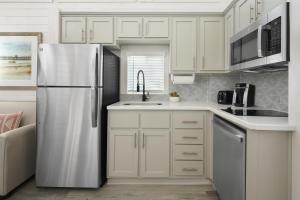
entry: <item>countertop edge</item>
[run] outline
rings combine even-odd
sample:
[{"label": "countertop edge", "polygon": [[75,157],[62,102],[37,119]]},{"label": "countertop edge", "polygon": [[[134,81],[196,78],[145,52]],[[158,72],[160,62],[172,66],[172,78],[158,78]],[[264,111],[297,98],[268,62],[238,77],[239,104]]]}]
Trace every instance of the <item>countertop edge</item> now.
[{"label": "countertop edge", "polygon": [[280,125],[270,124],[264,125],[252,123],[247,122],[247,120],[241,119],[234,115],[227,113],[216,106],[208,104],[198,105],[193,104],[189,105],[185,104],[186,105],[179,105],[157,106],[147,106],[147,107],[139,105],[137,106],[126,106],[120,105],[125,102],[118,102],[118,103],[107,106],[107,110],[125,110],[132,111],[137,110],[141,110],[150,111],[148,110],[157,111],[185,111],[183,110],[190,111],[209,111],[225,119],[232,123],[242,127],[242,128],[251,130],[262,131],[272,131],[287,132],[291,132],[295,131],[296,128],[293,126],[288,124],[284,125]]}]

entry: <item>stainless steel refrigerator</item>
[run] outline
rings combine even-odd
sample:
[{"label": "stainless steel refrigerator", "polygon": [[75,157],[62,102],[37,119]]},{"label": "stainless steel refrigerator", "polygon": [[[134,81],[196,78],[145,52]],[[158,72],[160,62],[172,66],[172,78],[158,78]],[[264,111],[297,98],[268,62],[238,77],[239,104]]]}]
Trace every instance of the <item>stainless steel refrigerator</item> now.
[{"label": "stainless steel refrigerator", "polygon": [[38,79],[37,98],[37,137],[38,145],[37,152],[36,183],[38,187],[65,187],[88,188],[97,188],[106,182],[106,155],[107,113],[106,106],[115,102],[119,101],[119,57],[114,54],[100,45],[94,44],[40,44],[39,49]]}]

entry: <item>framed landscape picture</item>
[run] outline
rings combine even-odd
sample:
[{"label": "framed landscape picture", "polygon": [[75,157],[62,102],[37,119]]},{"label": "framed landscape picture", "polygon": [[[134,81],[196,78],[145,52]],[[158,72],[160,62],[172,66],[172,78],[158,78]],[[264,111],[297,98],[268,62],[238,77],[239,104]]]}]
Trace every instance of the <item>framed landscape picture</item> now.
[{"label": "framed landscape picture", "polygon": [[37,68],[38,44],[42,42],[42,33],[0,33],[0,86],[36,86]]}]

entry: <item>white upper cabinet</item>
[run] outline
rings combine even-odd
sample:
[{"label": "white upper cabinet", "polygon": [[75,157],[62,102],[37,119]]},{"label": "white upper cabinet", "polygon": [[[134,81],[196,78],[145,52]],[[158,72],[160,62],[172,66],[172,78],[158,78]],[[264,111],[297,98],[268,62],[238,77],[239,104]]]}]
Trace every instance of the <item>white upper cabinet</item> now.
[{"label": "white upper cabinet", "polygon": [[108,159],[109,165],[109,177],[138,177],[138,130],[128,130],[124,129],[120,130],[110,130],[109,143],[109,161]]},{"label": "white upper cabinet", "polygon": [[147,130],[142,130],[141,140],[140,144],[141,154],[141,168],[140,172],[142,177],[168,177],[170,174],[170,134],[169,130],[159,130],[149,129]]},{"label": "white upper cabinet", "polygon": [[229,69],[230,63],[230,39],[234,34],[234,10],[232,7],[226,14],[224,18],[225,22],[225,48],[225,69]]},{"label": "white upper cabinet", "polygon": [[88,17],[87,20],[88,29],[87,27],[88,33],[88,42],[91,43],[111,44],[115,43],[114,42],[114,36],[113,32],[114,30],[113,21],[113,17]]},{"label": "white upper cabinet", "polygon": [[200,34],[199,57],[199,71],[220,71],[224,70],[224,17],[200,17]]},{"label": "white upper cabinet", "polygon": [[84,17],[74,17],[64,16],[63,15],[61,25],[62,23],[61,36],[61,42],[64,43],[86,43],[86,18]]},{"label": "white upper cabinet", "polygon": [[195,72],[196,59],[197,37],[196,31],[197,33],[196,18],[194,17],[179,17],[172,19],[172,31],[171,54],[171,68],[173,72],[179,71],[180,72]]},{"label": "white upper cabinet", "polygon": [[143,18],[141,17],[117,17],[117,37],[120,38],[141,38],[143,35]]},{"label": "white upper cabinet", "polygon": [[238,32],[243,29],[250,25],[251,23],[255,21],[255,0],[238,0],[235,7],[236,23],[236,32]]},{"label": "white upper cabinet", "polygon": [[168,38],[169,34],[169,19],[166,17],[145,17],[144,20],[144,37],[147,38]]}]

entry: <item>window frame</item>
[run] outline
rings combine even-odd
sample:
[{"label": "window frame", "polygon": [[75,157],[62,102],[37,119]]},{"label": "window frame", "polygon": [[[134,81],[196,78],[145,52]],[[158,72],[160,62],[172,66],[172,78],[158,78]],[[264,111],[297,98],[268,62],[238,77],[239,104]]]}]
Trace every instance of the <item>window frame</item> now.
[{"label": "window frame", "polygon": [[127,60],[128,56],[164,56],[164,91],[149,91],[151,95],[152,94],[168,94],[169,90],[169,46],[165,45],[126,45],[121,47],[121,94],[141,94],[141,92],[132,91],[128,91],[128,76],[128,71]]}]

